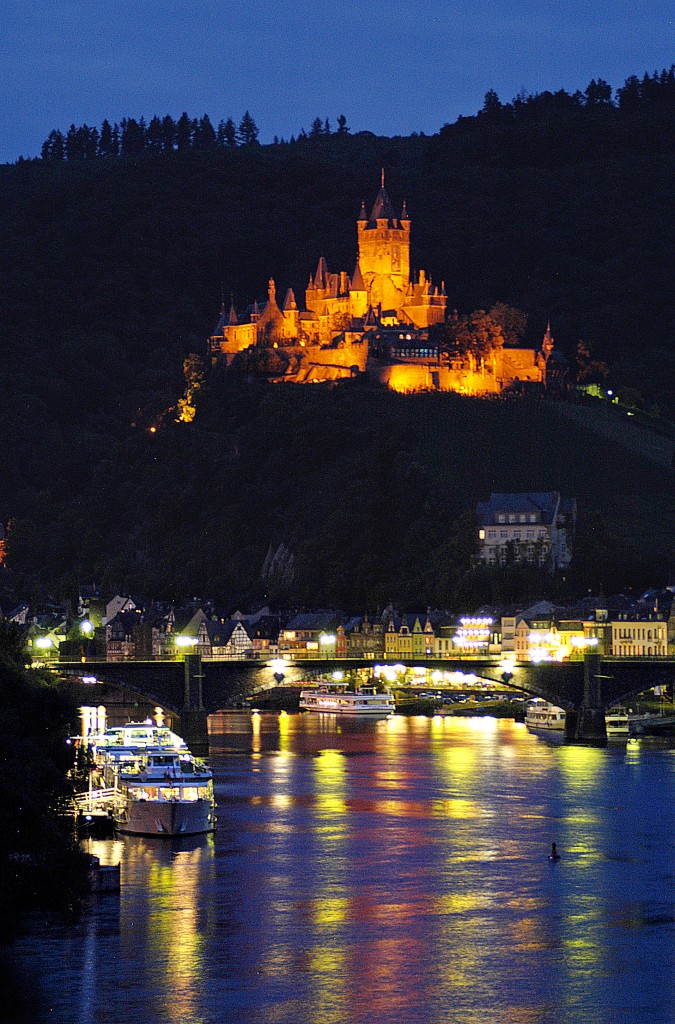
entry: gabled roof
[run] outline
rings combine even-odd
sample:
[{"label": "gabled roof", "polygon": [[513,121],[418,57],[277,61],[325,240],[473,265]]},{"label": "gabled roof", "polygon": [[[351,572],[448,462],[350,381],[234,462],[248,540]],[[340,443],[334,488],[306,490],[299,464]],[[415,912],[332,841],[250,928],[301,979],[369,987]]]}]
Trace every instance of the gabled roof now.
[{"label": "gabled roof", "polygon": [[344,619],[343,613],[332,611],[319,611],[321,612],[304,613],[300,613],[294,616],[283,628],[287,630],[318,630],[336,628],[338,624],[342,623]]},{"label": "gabled roof", "polygon": [[525,514],[537,513],[541,517],[538,521],[551,523],[559,507],[560,501],[560,492],[499,493],[492,493],[488,502],[479,503],[477,507],[477,515],[481,523],[495,523],[497,515],[506,513]]},{"label": "gabled roof", "polygon": [[205,630],[209,643],[213,646],[225,646],[231,638],[236,629],[239,628],[245,632],[247,636],[251,639],[248,624],[238,620],[230,620],[223,621],[206,621],[201,624],[201,630]]}]

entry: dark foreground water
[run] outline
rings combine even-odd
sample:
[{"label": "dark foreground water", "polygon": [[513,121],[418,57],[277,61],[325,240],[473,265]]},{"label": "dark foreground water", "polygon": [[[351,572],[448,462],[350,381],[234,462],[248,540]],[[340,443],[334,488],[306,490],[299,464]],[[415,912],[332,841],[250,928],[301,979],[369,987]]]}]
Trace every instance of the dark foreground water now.
[{"label": "dark foreground water", "polygon": [[[598,749],[545,742],[510,721],[413,718],[360,723],[323,716],[228,714],[215,721],[210,760],[216,772],[219,826],[216,836],[178,842],[133,838],[91,844],[104,862],[122,862],[122,895],[100,897],[76,929],[48,928],[17,943],[13,955],[33,995],[29,1018],[80,1024],[211,1024],[240,1021],[267,1024],[410,1024],[671,1024],[675,1020],[674,847],[675,749],[645,741]],[[552,864],[546,856],[555,840],[563,858]]]}]

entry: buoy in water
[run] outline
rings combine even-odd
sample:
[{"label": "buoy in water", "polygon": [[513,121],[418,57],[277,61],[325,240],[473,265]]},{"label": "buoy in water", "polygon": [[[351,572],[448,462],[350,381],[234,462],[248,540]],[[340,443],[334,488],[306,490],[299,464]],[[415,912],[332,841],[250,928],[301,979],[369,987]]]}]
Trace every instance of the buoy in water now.
[{"label": "buoy in water", "polygon": [[547,858],[551,861],[556,861],[560,859],[560,855],[557,850],[557,847],[554,841],[552,844],[551,852]]}]

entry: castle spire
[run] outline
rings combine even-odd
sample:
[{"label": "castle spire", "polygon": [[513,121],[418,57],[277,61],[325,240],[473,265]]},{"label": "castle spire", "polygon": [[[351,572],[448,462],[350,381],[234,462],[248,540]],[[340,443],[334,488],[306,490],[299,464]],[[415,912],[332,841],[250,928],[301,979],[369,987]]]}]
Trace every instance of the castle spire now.
[{"label": "castle spire", "polygon": [[359,215],[357,219],[359,221],[367,221],[368,218],[365,206],[365,201],[362,199],[360,211]]},{"label": "castle spire", "polygon": [[366,292],[366,287],[362,275],[359,262],[357,261],[350,285],[350,291],[357,291]]},{"label": "castle spire", "polygon": [[381,188],[384,189],[385,185],[385,172],[383,167],[381,170]]},{"label": "castle spire", "polygon": [[401,221],[408,221],[410,220],[407,209],[407,203],[404,199],[401,215]]}]

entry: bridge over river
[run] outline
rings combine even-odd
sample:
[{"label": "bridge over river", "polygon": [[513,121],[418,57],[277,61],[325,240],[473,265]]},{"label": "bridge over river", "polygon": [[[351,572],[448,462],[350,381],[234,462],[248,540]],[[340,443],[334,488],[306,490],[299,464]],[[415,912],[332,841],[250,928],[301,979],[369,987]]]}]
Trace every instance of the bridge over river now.
[{"label": "bridge over river", "polygon": [[[181,734],[195,746],[205,742],[207,715],[240,699],[278,685],[296,686],[339,671],[348,674],[350,670],[375,667],[372,659],[324,659],[281,662],[277,659],[216,661],[202,660],[199,655],[189,654],[179,661],[111,661],[62,662],[53,667],[61,677],[73,679],[94,679],[170,711],[179,717]],[[614,658],[589,653],[580,661],[534,663],[506,661],[500,658],[419,659],[396,662],[406,668],[424,668],[445,673],[462,673],[500,689],[540,697],[566,710],[566,737],[568,741],[603,742],[606,738],[604,715],[607,709],[655,686],[671,683],[675,675],[675,658]],[[443,689],[442,681],[433,683],[434,689]]]}]

